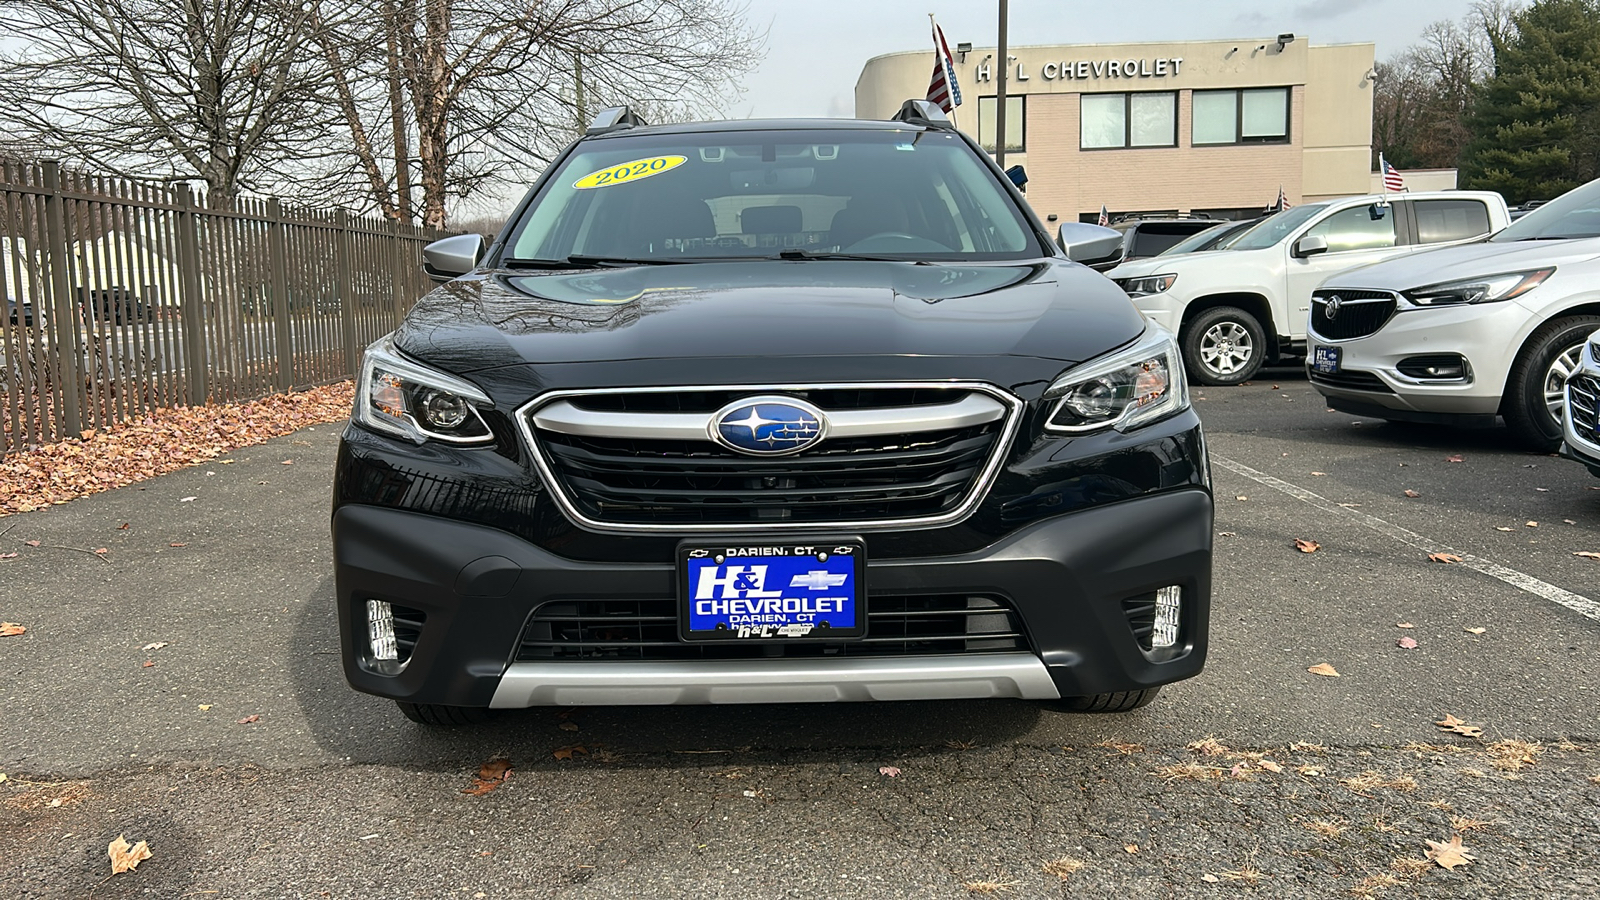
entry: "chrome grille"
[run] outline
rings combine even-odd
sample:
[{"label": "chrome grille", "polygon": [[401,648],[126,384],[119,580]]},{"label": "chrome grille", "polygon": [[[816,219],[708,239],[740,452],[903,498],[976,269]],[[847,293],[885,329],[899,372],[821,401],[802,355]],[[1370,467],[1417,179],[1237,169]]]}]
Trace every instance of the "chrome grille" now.
[{"label": "chrome grille", "polygon": [[[1327,339],[1344,340],[1367,336],[1379,331],[1395,313],[1397,305],[1394,295],[1379,291],[1343,290],[1318,290],[1313,293],[1310,324],[1312,332]],[[1330,301],[1336,297],[1340,300],[1335,314],[1329,315]]]},{"label": "chrome grille", "polygon": [[[997,469],[1018,419],[1021,401],[983,385],[916,385],[710,388],[572,393],[543,397],[521,415],[539,467],[569,516],[599,530],[704,530],[707,526],[752,529],[883,526],[914,527],[954,521],[969,513]],[[774,396],[806,401],[830,417],[829,437],[808,450],[767,459],[743,454],[712,441],[706,429],[713,411],[745,398]]]},{"label": "chrome grille", "polygon": [[845,642],[681,642],[678,633],[678,603],[674,598],[555,600],[536,608],[524,629],[517,655],[517,662],[574,659],[677,660],[769,658],[885,657],[1029,650],[1020,620],[1006,599],[995,595],[948,595],[872,596],[867,599],[868,625],[866,638]]},{"label": "chrome grille", "polygon": [[1600,434],[1597,434],[1597,425],[1600,425],[1600,383],[1587,375],[1579,375],[1570,379],[1566,386],[1567,400],[1566,409],[1578,436],[1588,441],[1600,444]]}]

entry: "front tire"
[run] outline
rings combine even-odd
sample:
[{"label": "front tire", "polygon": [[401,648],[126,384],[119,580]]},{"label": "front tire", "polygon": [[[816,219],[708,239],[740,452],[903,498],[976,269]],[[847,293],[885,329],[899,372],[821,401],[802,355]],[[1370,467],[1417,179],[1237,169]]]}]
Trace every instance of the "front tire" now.
[{"label": "front tire", "polygon": [[1189,378],[1204,385],[1223,386],[1240,384],[1254,376],[1264,364],[1267,353],[1265,329],[1254,315],[1238,307],[1220,306],[1206,310],[1195,317],[1183,331],[1182,350]]},{"label": "front tire", "polygon": [[1574,316],[1551,320],[1533,333],[1510,371],[1502,404],[1502,413],[1509,429],[1518,443],[1530,450],[1549,453],[1555,450],[1561,441],[1562,431],[1561,421],[1565,379],[1578,366],[1588,335],[1600,327],[1600,316]]},{"label": "front tire", "polygon": [[494,711],[488,708],[452,706],[433,704],[415,704],[397,700],[396,703],[402,713],[411,721],[430,727],[445,728],[470,726],[484,724],[493,719]]},{"label": "front tire", "polygon": [[1160,692],[1160,686],[1136,691],[1107,693],[1084,697],[1068,697],[1056,702],[1060,709],[1076,712],[1103,713],[1122,713],[1143,707],[1154,701]]}]

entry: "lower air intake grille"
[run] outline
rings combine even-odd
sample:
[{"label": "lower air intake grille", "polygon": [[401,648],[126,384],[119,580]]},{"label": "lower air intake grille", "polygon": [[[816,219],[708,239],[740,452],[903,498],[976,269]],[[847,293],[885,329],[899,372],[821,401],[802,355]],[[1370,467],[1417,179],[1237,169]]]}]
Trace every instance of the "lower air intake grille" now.
[{"label": "lower air intake grille", "polygon": [[517,655],[518,662],[571,659],[650,660],[681,660],[766,658],[893,657],[1010,651],[1029,649],[1018,617],[1003,597],[983,595],[872,596],[867,602],[869,622],[867,638],[854,642],[718,643],[685,643],[679,639],[676,599],[551,601],[537,608],[526,625]]},{"label": "lower air intake grille", "polygon": [[1581,375],[1568,381],[1567,386],[1567,413],[1571,418],[1575,430],[1579,436],[1592,442],[1600,443],[1600,434],[1597,434],[1597,425],[1600,425],[1600,384],[1590,377]]},{"label": "lower air intake grille", "polygon": [[1321,385],[1352,390],[1382,393],[1393,393],[1393,390],[1376,375],[1372,373],[1358,370],[1347,370],[1332,374],[1316,372],[1312,370],[1309,376],[1310,381],[1315,385]]}]

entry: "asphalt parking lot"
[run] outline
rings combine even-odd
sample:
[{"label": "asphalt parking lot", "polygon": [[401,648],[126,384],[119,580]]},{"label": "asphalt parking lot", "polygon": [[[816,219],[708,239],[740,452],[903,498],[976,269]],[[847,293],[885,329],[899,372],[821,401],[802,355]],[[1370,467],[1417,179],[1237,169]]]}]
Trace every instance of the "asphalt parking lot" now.
[{"label": "asphalt parking lot", "polygon": [[[475,730],[433,733],[406,722],[388,702],[349,691],[338,669],[327,529],[328,484],[338,429],[323,425],[180,472],[1,523],[0,618],[28,626],[0,644],[0,882],[13,897],[552,897],[1101,896],[1159,897],[1452,896],[1578,897],[1600,895],[1600,701],[1600,561],[1574,554],[1600,551],[1600,481],[1568,461],[1513,450],[1504,434],[1396,426],[1328,411],[1298,370],[1270,370],[1247,387],[1199,390],[1218,498],[1213,639],[1209,668],[1142,711],[1119,716],[1070,715],[1015,701],[833,706],[528,710]],[[106,844],[122,833],[153,851],[137,871],[109,877]],[[1428,844],[1458,835],[1475,860],[1448,870],[1425,860]],[[509,759],[512,775],[487,794],[463,794],[484,762]],[[1449,715],[1483,731],[1471,736],[1435,726]]]}]

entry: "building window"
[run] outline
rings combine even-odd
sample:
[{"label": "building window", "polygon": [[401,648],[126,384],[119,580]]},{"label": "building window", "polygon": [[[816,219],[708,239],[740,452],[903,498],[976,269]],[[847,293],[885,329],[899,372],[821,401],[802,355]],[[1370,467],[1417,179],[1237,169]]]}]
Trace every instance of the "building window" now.
[{"label": "building window", "polygon": [[[1019,153],[1025,151],[1026,119],[1025,95],[1008,95],[1006,111],[1006,153]],[[995,131],[997,114],[996,97],[991,95],[978,97],[978,135],[980,144],[988,153],[996,152]]]},{"label": "building window", "polygon": [[1193,91],[1192,144],[1199,145],[1254,143],[1280,143],[1289,141],[1289,115],[1290,93],[1289,88],[1266,88],[1262,89],[1204,91]]},{"label": "building window", "polygon": [[1101,149],[1159,147],[1172,147],[1176,145],[1176,92],[1148,92],[1144,93],[1087,94],[1080,95],[1080,149]]}]

